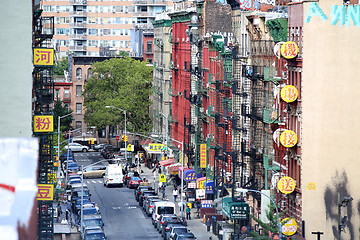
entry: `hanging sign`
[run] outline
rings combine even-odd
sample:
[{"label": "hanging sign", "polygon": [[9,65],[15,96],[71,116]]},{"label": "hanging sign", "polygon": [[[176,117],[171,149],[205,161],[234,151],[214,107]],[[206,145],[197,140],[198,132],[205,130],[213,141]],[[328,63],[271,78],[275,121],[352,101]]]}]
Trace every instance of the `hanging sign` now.
[{"label": "hanging sign", "polygon": [[290,236],[296,233],[297,229],[297,224],[295,220],[291,218],[286,218],[281,221],[282,229],[282,233],[287,236]]},{"label": "hanging sign", "polygon": [[33,51],[33,62],[34,66],[53,66],[54,64],[54,49],[44,48],[34,48]]},{"label": "hanging sign", "polygon": [[212,208],[213,207],[212,202],[214,201],[210,200],[201,200],[201,208]]},{"label": "hanging sign", "polygon": [[281,54],[284,58],[289,59],[295,58],[297,56],[298,52],[298,47],[296,43],[291,41],[288,41],[281,45]]},{"label": "hanging sign", "polygon": [[292,85],[287,85],[281,89],[281,96],[282,100],[288,103],[293,102],[298,98],[298,90]]},{"label": "hanging sign", "polygon": [[162,173],[159,177],[159,182],[164,182],[165,184],[166,180],[166,176],[163,174]]},{"label": "hanging sign", "polygon": [[280,143],[285,147],[289,148],[295,146],[297,142],[297,136],[295,132],[290,130],[285,130],[285,131],[281,133],[280,138]]},{"label": "hanging sign", "polygon": [[195,181],[196,179],[196,174],[195,170],[185,170],[184,173],[184,180],[187,181]]},{"label": "hanging sign", "polygon": [[205,182],[205,190],[206,194],[214,194],[214,181],[212,180],[207,180],[209,181]]},{"label": "hanging sign", "polygon": [[54,185],[52,184],[38,184],[38,190],[37,197],[36,195],[37,200],[48,201],[53,201],[53,195]]},{"label": "hanging sign", "polygon": [[283,194],[288,194],[292,193],[295,189],[296,185],[295,180],[293,178],[286,176],[284,177],[282,177],[278,182],[277,186],[280,192],[285,193]]},{"label": "hanging sign", "polygon": [[200,144],[200,168],[206,168],[206,164],[207,150],[206,144]]},{"label": "hanging sign", "polygon": [[38,116],[34,116],[33,125],[34,132],[53,132],[53,115],[36,115]]}]

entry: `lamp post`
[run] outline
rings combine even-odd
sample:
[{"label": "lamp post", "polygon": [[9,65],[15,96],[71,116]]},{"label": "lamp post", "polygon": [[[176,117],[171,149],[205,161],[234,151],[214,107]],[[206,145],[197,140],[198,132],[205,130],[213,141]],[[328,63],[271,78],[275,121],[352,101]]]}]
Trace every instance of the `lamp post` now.
[{"label": "lamp post", "polygon": [[181,217],[183,218],[184,207],[183,202],[183,194],[184,190],[183,187],[184,183],[183,185],[184,169],[184,148],[183,141],[181,141],[181,142],[171,138],[171,140],[176,142],[182,145],[181,149],[181,153],[182,157],[181,158],[182,168],[181,185],[181,195],[180,193],[181,197]]},{"label": "lamp post", "polygon": [[256,190],[249,189],[237,188],[236,191],[239,192],[245,193],[250,192],[254,192],[259,193],[265,196],[270,199],[274,206],[275,206],[277,217],[278,226],[279,230],[279,239],[282,239],[282,226],[280,221],[278,209],[275,203],[271,197],[264,193],[260,191]]},{"label": "lamp post", "polygon": [[69,149],[70,138],[71,134],[76,131],[80,130],[83,128],[79,128],[74,130],[69,131],[68,141],[67,148],[67,158],[66,169],[65,186],[65,190],[67,187],[68,171],[69,155],[69,151],[70,147]]},{"label": "lamp post", "polygon": [[[58,150],[57,158],[58,156],[58,161],[60,161],[60,132],[61,118],[64,118],[72,114],[73,113],[70,113],[62,116],[58,116],[58,147],[57,152]],[[60,165],[58,168],[57,174],[57,178],[61,177],[60,176]]]},{"label": "lamp post", "polygon": [[[105,108],[114,108],[123,112],[124,112],[125,118],[125,131],[124,129],[125,133],[125,137],[126,136],[127,130],[127,121],[126,114],[126,110],[121,109],[113,106],[105,106]],[[125,144],[125,157],[126,161],[128,160],[127,155],[127,150],[126,141]]]},{"label": "lamp post", "polygon": [[[165,144],[164,144],[167,148],[168,144],[168,117],[164,114],[161,112],[159,113],[166,119],[166,123],[165,126],[166,124],[165,135],[164,140]],[[164,157],[164,153],[163,151],[163,155]],[[164,158],[165,160],[165,157]]]}]

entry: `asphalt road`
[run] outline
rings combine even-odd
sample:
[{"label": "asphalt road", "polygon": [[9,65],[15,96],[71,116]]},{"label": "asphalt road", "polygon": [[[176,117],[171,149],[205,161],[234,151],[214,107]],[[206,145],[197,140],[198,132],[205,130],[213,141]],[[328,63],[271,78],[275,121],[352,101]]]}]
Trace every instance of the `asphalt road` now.
[{"label": "asphalt road", "polygon": [[[91,196],[91,200],[97,204],[100,209],[104,224],[105,224],[104,228],[107,236],[107,240],[119,240],[124,239],[129,240],[134,239],[145,239],[158,240],[162,239],[151,223],[151,219],[145,216],[134,196],[134,189],[128,189],[125,185],[123,188],[117,187],[106,188],[103,184],[101,177],[96,179],[84,179],[90,190]],[[99,152],[89,152],[87,153],[75,153],[75,160],[78,162],[79,166],[83,165],[83,167],[103,159]],[[100,164],[108,165],[106,161]]]}]

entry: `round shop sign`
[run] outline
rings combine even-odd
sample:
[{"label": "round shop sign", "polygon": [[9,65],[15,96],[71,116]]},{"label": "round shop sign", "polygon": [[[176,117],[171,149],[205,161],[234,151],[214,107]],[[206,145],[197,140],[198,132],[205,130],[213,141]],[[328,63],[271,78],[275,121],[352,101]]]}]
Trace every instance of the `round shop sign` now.
[{"label": "round shop sign", "polygon": [[297,141],[297,134],[293,131],[289,130],[285,130],[285,131],[281,133],[280,138],[280,143],[285,147],[290,148],[296,145]]},{"label": "round shop sign", "polygon": [[297,224],[295,220],[291,218],[286,218],[281,221],[282,227],[282,233],[287,236],[290,236],[296,233],[297,229]]},{"label": "round shop sign", "polygon": [[286,176],[279,179],[277,186],[279,191],[285,194],[289,194],[293,192],[295,189],[296,185],[295,180],[290,177]]},{"label": "round shop sign", "polygon": [[295,58],[297,56],[298,52],[298,47],[296,43],[291,41],[288,41],[281,45],[281,54],[284,58],[289,59]]},{"label": "round shop sign", "polygon": [[291,85],[287,85],[281,89],[281,97],[283,100],[284,101],[288,103],[294,102],[298,97],[298,91],[295,86]]}]

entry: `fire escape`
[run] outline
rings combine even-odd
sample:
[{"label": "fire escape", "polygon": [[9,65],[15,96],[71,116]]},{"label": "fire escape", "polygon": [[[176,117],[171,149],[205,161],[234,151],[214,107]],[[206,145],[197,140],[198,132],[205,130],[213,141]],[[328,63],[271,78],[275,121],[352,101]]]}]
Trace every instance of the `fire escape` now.
[{"label": "fire escape", "polygon": [[[54,92],[53,71],[52,66],[34,66],[33,73],[33,115],[53,115],[53,100]],[[54,184],[53,178],[54,170],[53,133],[37,133],[35,131],[33,135],[39,139],[39,153],[38,176],[38,184]],[[54,17],[41,17],[42,10],[35,10],[33,17],[33,28],[34,32],[33,43],[33,48],[52,48],[51,42],[54,32]],[[38,239],[48,240],[53,239],[53,201],[42,201],[38,200]]]}]

